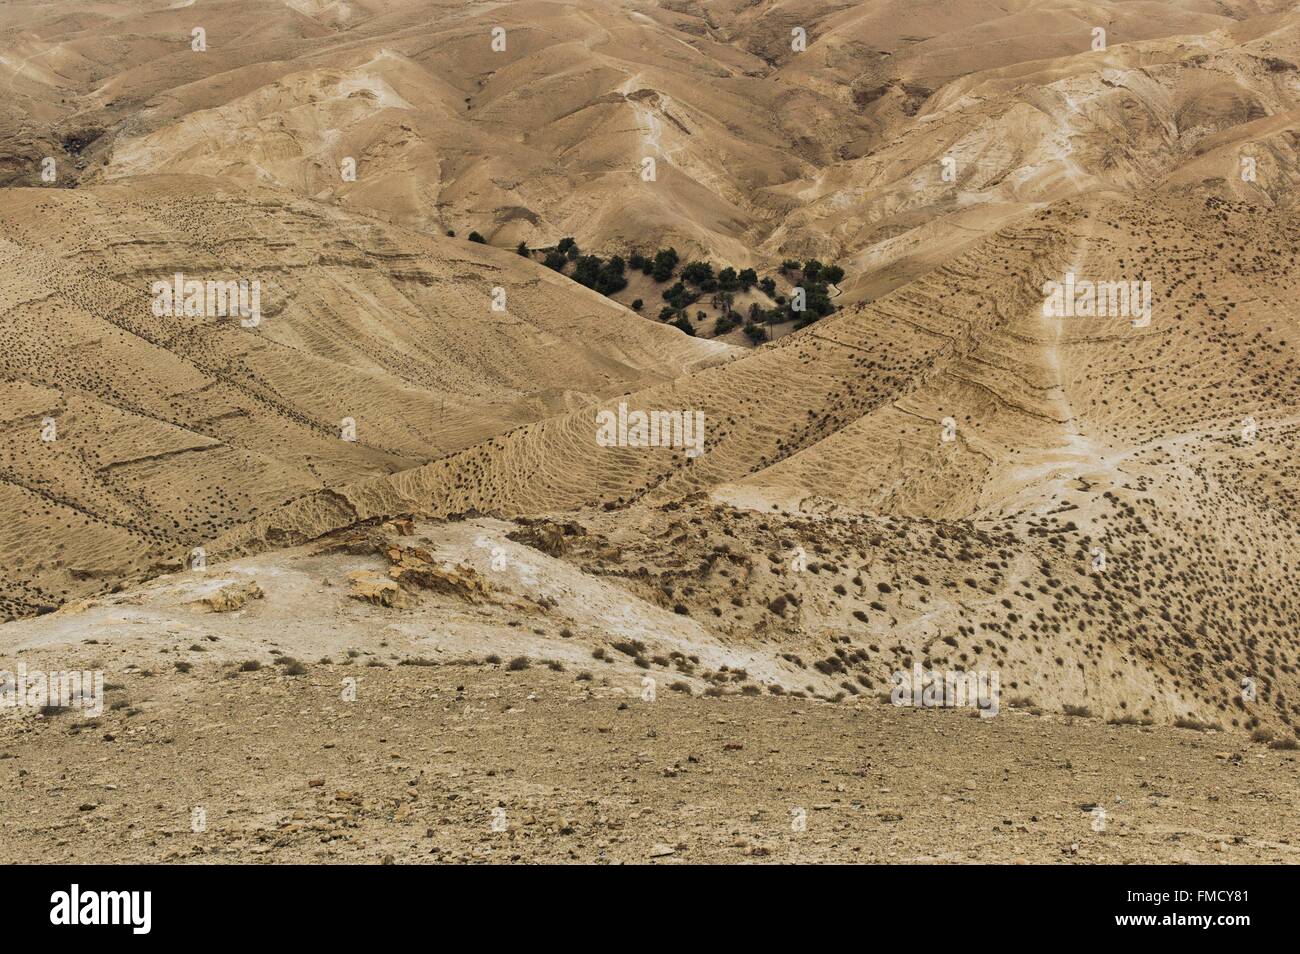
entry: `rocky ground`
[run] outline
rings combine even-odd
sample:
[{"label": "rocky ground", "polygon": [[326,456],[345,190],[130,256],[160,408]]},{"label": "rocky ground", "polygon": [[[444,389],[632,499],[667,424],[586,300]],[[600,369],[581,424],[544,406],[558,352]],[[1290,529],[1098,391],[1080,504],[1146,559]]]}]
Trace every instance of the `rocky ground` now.
[{"label": "rocky ground", "polygon": [[1130,726],[1010,709],[988,720],[964,711],[911,710],[860,699],[837,704],[767,695],[688,696],[662,687],[646,702],[637,675],[502,664],[388,665],[360,656],[324,663],[267,665],[250,672],[228,664],[198,664],[187,672],[132,670],[110,689],[104,714],[88,722],[78,713],[7,715],[0,723],[0,857],[3,862],[782,862],[1293,863],[1300,859],[1298,756],[1220,733]]},{"label": "rocky ground", "polygon": [[[868,645],[841,635],[827,644],[773,625],[704,627],[700,607],[674,612],[633,548],[566,524],[486,519],[435,523],[404,520],[354,527],[311,544],[172,575],[5,627],[0,686],[20,671],[89,670],[103,673],[102,708],[0,707],[0,861],[675,862],[1295,862],[1300,852],[1298,758],[1290,737],[1182,720],[1193,728],[1050,700],[1009,670],[997,713],[894,707]],[[673,549],[688,564],[710,545],[702,523]],[[847,692],[849,667],[875,687]],[[821,599],[811,582],[801,592],[804,613]],[[818,547],[836,545],[827,528]]]}]

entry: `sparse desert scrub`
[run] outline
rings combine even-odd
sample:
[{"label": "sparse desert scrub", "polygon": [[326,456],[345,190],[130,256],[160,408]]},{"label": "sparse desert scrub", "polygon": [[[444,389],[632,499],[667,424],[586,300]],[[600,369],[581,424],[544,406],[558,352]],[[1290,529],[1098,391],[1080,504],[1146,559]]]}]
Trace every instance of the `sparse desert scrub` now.
[{"label": "sparse desert scrub", "polygon": [[[1300,299],[1300,163],[1286,118],[1300,114],[1294,5],[1180,3],[1165,17],[1095,15],[1120,32],[1101,58],[1059,0],[1032,9],[1064,29],[1006,31],[1006,5],[974,4],[936,19],[923,5],[862,5],[585,1],[511,8],[511,53],[489,50],[481,10],[400,2],[198,5],[214,38],[257,36],[234,83],[228,55],[184,56],[185,12],[138,4],[0,4],[11,110],[0,112],[0,286],[3,290],[0,606],[18,662],[90,665],[124,681],[93,734],[53,710],[0,720],[0,768],[18,779],[1,807],[49,858],[107,851],[168,860],[635,860],[651,824],[668,860],[841,858],[974,860],[982,852],[1037,861],[1238,860],[1298,841],[1290,821],[1275,823],[1300,723],[1300,423],[1300,366],[1293,303]],[[1160,800],[1126,797],[1127,835],[1189,829],[1211,814],[1251,819],[1251,843],[1090,835],[1051,808],[1113,793],[1078,792],[1080,764],[1104,778],[1160,777]],[[888,706],[893,673],[913,667],[1001,673],[1007,718]],[[916,797],[890,836],[849,816],[892,784]],[[1070,274],[1101,294],[1084,313],[1052,316],[1052,288]],[[784,837],[785,802],[829,804],[803,839]],[[222,824],[189,839],[180,803],[203,800]],[[787,57],[790,18],[812,26],[818,54]],[[894,771],[908,752],[925,754],[928,793]],[[948,812],[933,794],[969,775],[977,793]],[[745,745],[743,758],[691,750],[702,734]],[[122,766],[177,798],[134,797]],[[484,808],[509,808],[508,832],[484,831]],[[646,811],[634,820],[621,805],[633,781]],[[550,790],[524,806],[526,768]],[[226,797],[235,776],[256,821]],[[1145,129],[1186,131],[1174,148]],[[1127,305],[1147,297],[1149,328]]]}]

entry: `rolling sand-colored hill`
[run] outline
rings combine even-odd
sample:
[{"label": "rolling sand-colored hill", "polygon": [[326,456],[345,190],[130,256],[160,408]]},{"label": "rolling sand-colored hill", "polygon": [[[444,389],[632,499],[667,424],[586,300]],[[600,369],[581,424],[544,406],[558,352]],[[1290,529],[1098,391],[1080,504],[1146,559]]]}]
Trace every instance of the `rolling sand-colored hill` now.
[{"label": "rolling sand-colored hill", "polygon": [[[1082,190],[1215,183],[1233,197],[1292,205],[1300,14],[1287,3],[909,3],[559,3],[469,4],[416,0],[388,4],[270,5],[237,0],[158,10],[153,3],[121,4],[78,13],[75,5],[42,5],[13,37],[8,60],[16,103],[41,102],[11,124],[9,182],[30,184],[39,156],[59,158],[63,183],[163,173],[208,174],[232,183],[269,185],[431,232],[478,230],[499,246],[544,245],[573,234],[583,247],[610,252],[668,244],[739,266],[812,256],[853,265],[848,300],[870,299],[931,267],[1010,218]],[[1246,145],[1259,153],[1260,176],[1248,186],[1231,184]],[[103,31],[123,36],[113,71],[91,55]],[[205,28],[206,52],[191,50],[190,31]],[[656,181],[642,181],[642,161],[657,161]],[[791,50],[795,27],[805,30],[807,50]],[[1105,50],[1094,50],[1093,29],[1105,30]],[[504,30],[504,49],[493,49],[492,29]],[[952,182],[942,178],[943,159],[954,160]],[[355,161],[355,181],[340,172],[347,159]]]},{"label": "rolling sand-colored hill", "polygon": [[[1024,674],[1021,683],[1115,715],[1213,718],[1232,708],[1239,680],[1261,667],[1261,651],[1289,660],[1297,611],[1294,447],[1300,422],[1300,379],[1291,335],[1299,226],[1293,214],[1262,211],[1209,197],[1198,202],[1098,200],[1059,207],[1003,232],[909,287],[731,363],[618,399],[634,409],[702,408],[708,425],[707,454],[691,459],[682,450],[597,447],[593,407],[539,422],[430,464],[302,500],[241,526],[213,545],[219,554],[310,538],[355,522],[407,511],[442,515],[624,508],[632,537],[647,533],[679,561],[684,540],[650,530],[680,524],[674,512],[686,498],[700,528],[748,543],[757,530],[734,528],[736,506],[788,527],[785,550],[839,538],[827,556],[845,593],[819,592],[823,605],[806,599],[826,578],[796,584],[743,574],[741,580],[702,579],[689,606],[732,638],[747,638],[789,615],[767,609],[790,589],[798,599],[791,630],[816,642],[857,630],[894,647],[875,663],[875,681],[915,658],[968,660],[990,642],[1001,670]],[[1042,317],[1040,286],[1046,277],[1067,272],[1146,275],[1161,292],[1149,326],[1136,328],[1126,319]],[[1294,669],[1270,663],[1269,718],[1291,723]],[[1212,262],[1185,252],[1213,231],[1231,237]],[[851,513],[888,515],[869,531]],[[1268,439],[1241,439],[1248,416]],[[1267,234],[1280,239],[1263,250],[1247,237]],[[1093,571],[1094,548],[1105,550],[1105,571]],[[944,418],[955,422],[955,441],[943,441]],[[1251,565],[1233,555],[1250,539]],[[934,650],[945,636],[954,653]]]},{"label": "rolling sand-colored hill", "polygon": [[[0,11],[0,607],[4,653],[48,667],[67,660],[113,672],[113,708],[64,732],[60,711],[20,712],[0,726],[1,769],[45,796],[62,790],[56,768],[102,742],[153,768],[144,782],[110,769],[83,784],[112,791],[131,834],[87,810],[79,817],[113,859],[284,857],[616,858],[727,857],[740,838],[746,857],[971,860],[923,833],[944,824],[998,859],[1205,860],[1205,854],[1280,861],[1294,856],[1300,696],[1300,7],[1287,1],[690,0],[18,2]],[[609,299],[539,262],[563,236],[604,257],[671,246],[690,258],[782,276],[741,305],[785,298],[809,257],[844,267],[829,316],[765,344],[706,341],[654,320],[667,284],[642,273]],[[916,668],[1000,674],[1004,720],[888,707],[895,674]],[[698,416],[700,447],[608,446],[599,422],[622,409]],[[259,284],[260,318],[159,307],[156,285],[174,278]],[[932,779],[891,789],[883,779],[923,751],[965,775],[999,764],[1002,802],[965,783],[936,807]],[[738,726],[705,771],[752,778],[761,803],[747,808],[692,777],[708,721]],[[221,835],[187,848],[154,831],[201,796],[227,806]],[[808,842],[779,843],[765,825],[793,791],[836,820]],[[693,803],[732,813],[711,834],[671,836],[645,818],[678,810],[694,784]],[[1103,313],[1053,313],[1051,288],[1078,281],[1109,285]],[[1120,806],[1125,844],[1089,843],[1087,816],[1102,801]],[[426,754],[399,710],[417,705],[452,742]],[[406,752],[368,781],[357,747],[392,740]],[[498,845],[474,827],[502,806],[528,818]],[[286,725],[328,739],[333,754],[271,746]],[[328,697],[360,671],[374,689],[358,709]],[[57,798],[39,834],[56,854],[70,825]],[[212,772],[206,795],[180,781],[196,759]],[[432,802],[386,788],[399,773],[411,790],[448,789]],[[862,756],[865,723],[881,763],[840,770]],[[654,765],[654,786],[628,788],[632,765]],[[1200,816],[1225,812],[1252,824],[1246,835]],[[766,764],[799,731],[806,754]],[[619,821],[623,796],[646,799],[647,813]],[[159,800],[158,779],[185,793],[183,806]],[[146,747],[189,743],[180,761]],[[906,819],[906,849],[884,827]]]},{"label": "rolling sand-colored hill", "polygon": [[[0,246],[6,337],[0,489],[5,498],[3,607],[10,614],[48,609],[134,570],[163,565],[245,519],[308,493],[374,474],[398,471],[477,443],[500,431],[634,387],[673,378],[701,364],[724,359],[730,349],[654,324],[516,255],[465,242],[411,233],[311,201],[218,185],[213,179],[159,178],[87,190],[7,190],[0,198]],[[261,324],[247,329],[235,317],[154,314],[151,286],[179,272],[191,278],[261,282]],[[507,288],[503,312],[492,309],[495,288]]]}]

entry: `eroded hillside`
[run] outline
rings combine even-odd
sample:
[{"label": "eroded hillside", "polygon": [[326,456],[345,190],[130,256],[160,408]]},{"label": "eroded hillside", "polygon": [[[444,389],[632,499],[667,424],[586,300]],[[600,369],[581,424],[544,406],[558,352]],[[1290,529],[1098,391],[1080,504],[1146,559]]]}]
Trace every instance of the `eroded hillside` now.
[{"label": "eroded hillside", "polygon": [[[0,198],[0,262],[6,353],[0,360],[0,489],[8,516],[0,540],[6,570],[0,602],[8,616],[46,610],[129,575],[164,568],[242,521],[313,492],[376,474],[396,472],[476,444],[494,433],[728,357],[729,349],[644,320],[518,256],[464,242],[412,233],[307,200],[220,186],[214,180],[164,177],[92,190],[7,190]],[[260,286],[257,318],[156,307],[155,282],[173,286],[177,273],[192,281],[243,282]]]}]

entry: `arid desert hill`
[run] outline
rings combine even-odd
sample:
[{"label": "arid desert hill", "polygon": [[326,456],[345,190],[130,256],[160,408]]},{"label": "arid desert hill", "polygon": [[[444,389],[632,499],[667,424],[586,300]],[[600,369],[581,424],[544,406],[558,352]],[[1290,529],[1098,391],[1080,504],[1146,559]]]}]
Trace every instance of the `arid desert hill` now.
[{"label": "arid desert hill", "polygon": [[[1242,677],[1269,684],[1250,718],[1291,724],[1300,591],[1297,587],[1300,399],[1294,331],[1300,221],[1290,212],[1264,211],[1209,196],[1195,200],[1154,195],[1143,201],[1099,198],[1059,205],[1021,226],[1009,227],[917,282],[738,360],[604,403],[605,408],[702,409],[708,429],[705,454],[597,445],[594,407],[529,425],[430,464],[295,502],[236,529],[211,545],[216,554],[244,553],[404,512],[449,516],[481,511],[506,516],[586,511],[585,521],[618,525],[619,572],[643,579],[626,561],[629,546],[651,567],[692,565],[682,546],[698,554],[701,566],[651,598],[682,606],[725,640],[779,640],[803,654],[853,632],[890,648],[873,662],[873,685],[912,660],[969,662],[990,641],[994,660],[1012,682],[1120,717],[1211,720],[1235,707]],[[1140,276],[1154,289],[1149,325],[1126,317],[1043,317],[1041,285],[1065,273]],[[784,567],[795,548],[824,546],[833,575],[791,576]],[[734,580],[716,579],[711,537],[750,568]],[[755,513],[774,538],[755,548],[764,536],[735,511]],[[1211,257],[1204,252],[1208,235],[1222,237]]]},{"label": "arid desert hill", "polygon": [[[79,634],[110,644],[135,629],[267,641],[291,631],[307,646],[340,628],[367,645],[464,626],[462,643],[518,638],[519,654],[567,651],[734,689],[737,669],[772,693],[873,698],[900,667],[995,668],[1022,705],[1116,720],[1295,734],[1297,707],[1300,263],[1300,10],[1284,2],[667,2],[135,2],[14,4],[0,14],[0,312],[6,347],[0,361],[0,610],[12,617],[62,610],[6,629],[27,647]],[[769,268],[815,256],[847,270],[836,312],[779,340],[747,350],[698,339],[625,308],[522,254],[569,238],[605,256],[675,246],[685,258]],[[701,416],[703,450],[603,445],[596,415],[621,408]],[[174,278],[260,284],[260,319],[159,309],[154,284]],[[1122,313],[1073,312],[1075,280],[1106,285]],[[1071,288],[1069,315],[1044,310],[1050,285]],[[192,617],[205,599],[243,615]],[[253,580],[264,598],[214,597]]]},{"label": "arid desert hill", "polygon": [[[1234,434],[1245,417],[1285,429],[1300,400],[1294,337],[1299,221],[1292,212],[1273,212],[1208,196],[1197,199],[1154,195],[1132,200],[1109,196],[1064,203],[1002,230],[946,265],[869,305],[855,306],[757,352],[602,404],[603,408],[701,409],[708,423],[707,454],[693,458],[678,448],[651,455],[636,447],[595,448],[595,409],[588,407],[552,417],[430,464],[354,487],[358,517],[380,516],[365,505],[371,490],[382,507],[402,503],[446,511],[565,507],[670,499],[703,490],[762,493],[784,507],[853,506],[954,519],[1017,511],[1018,494],[1049,495],[1053,469],[1086,468],[1176,435]],[[1044,318],[1042,285],[1070,274],[1134,277],[1152,285],[1151,318],[1143,327],[1124,317]],[[941,443],[944,417],[953,417],[955,441]]]},{"label": "arid desert hill", "polygon": [[[9,189],[0,194],[0,268],[5,336],[0,486],[5,502],[3,606],[8,614],[34,612],[110,583],[126,569],[165,565],[235,524],[307,493],[373,474],[394,472],[477,443],[492,434],[631,388],[674,378],[698,365],[726,359],[730,349],[654,324],[516,255],[461,241],[415,234],[318,203],[199,178],[154,177],[134,183],[76,190]],[[260,283],[260,322],[253,328],[231,315],[156,314],[153,283],[174,284],[178,272],[188,280]]]},{"label": "arid desert hill", "polygon": [[[62,185],[164,173],[207,175],[325,200],[428,232],[477,230],[499,247],[551,245],[566,235],[605,255],[666,245],[743,266],[811,256],[854,265],[847,300],[872,298],[945,259],[971,240],[1040,205],[1092,189],[1215,188],[1231,197],[1272,205],[1294,205],[1300,13],[1288,2],[1108,2],[1082,6],[1053,0],[832,3],[561,2],[328,4],[205,0],[195,4],[18,4],[0,22],[14,115],[0,125],[6,182],[33,185],[42,157],[54,158]],[[1244,185],[1236,171],[1247,153],[1259,161],[1258,177]],[[653,182],[643,178],[645,160],[656,162]]]}]

